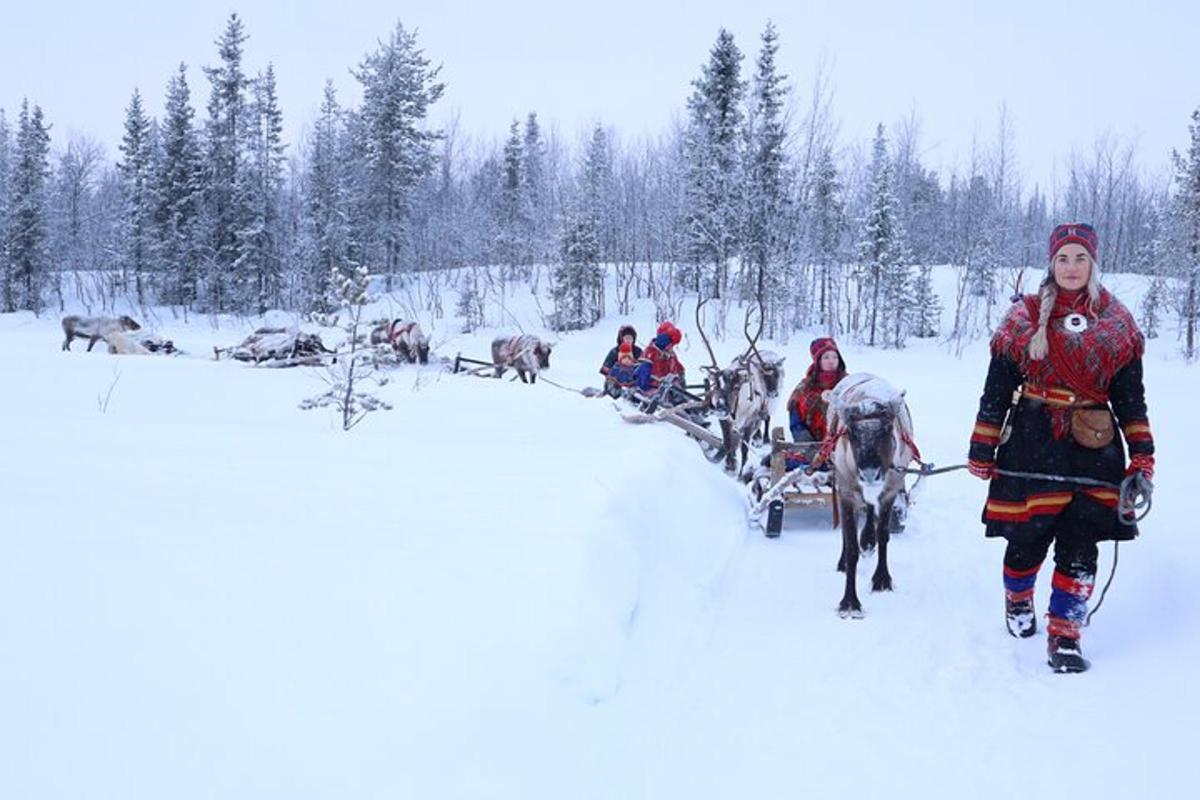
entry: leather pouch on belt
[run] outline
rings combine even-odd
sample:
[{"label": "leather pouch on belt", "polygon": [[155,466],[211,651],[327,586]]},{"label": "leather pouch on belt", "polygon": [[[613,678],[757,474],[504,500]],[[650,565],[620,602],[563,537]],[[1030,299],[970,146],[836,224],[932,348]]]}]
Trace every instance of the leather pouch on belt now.
[{"label": "leather pouch on belt", "polygon": [[1106,408],[1072,410],[1070,427],[1073,439],[1082,446],[1093,449],[1098,449],[1106,446],[1113,440],[1115,431],[1111,412]]}]

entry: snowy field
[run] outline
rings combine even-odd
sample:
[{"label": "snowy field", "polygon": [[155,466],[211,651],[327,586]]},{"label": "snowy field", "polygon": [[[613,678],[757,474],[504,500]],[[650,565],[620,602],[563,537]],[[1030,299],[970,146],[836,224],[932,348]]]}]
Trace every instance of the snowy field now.
[{"label": "snowy field", "polygon": [[[778,541],[746,525],[746,495],[675,428],[624,423],[607,399],[588,399],[560,388],[450,375],[433,366],[400,368],[379,394],[393,405],[344,434],[330,410],[299,411],[297,403],[325,387],[315,369],[271,370],[211,359],[211,346],[236,344],[257,322],[161,319],[157,328],[193,357],[138,357],[61,351],[57,316],[0,315],[0,492],[0,799],[64,798],[707,798],[1186,797],[1200,697],[1191,667],[1200,662],[1200,562],[1194,507],[1198,368],[1182,364],[1172,332],[1151,343],[1145,366],[1150,413],[1159,449],[1155,505],[1140,539],[1123,547],[1114,586],[1083,642],[1094,669],[1082,676],[1053,675],[1045,665],[1044,637],[1015,641],[1003,629],[1000,542],[984,540],[979,517],[986,486],[962,471],[927,480],[891,553],[894,593],[863,595],[864,621],[838,619],[840,536],[823,513],[790,511]],[[924,457],[941,464],[962,463],[987,363],[983,341],[956,357],[942,343],[914,341],[902,352],[843,346],[850,369],[876,372],[906,390]],[[598,367],[623,320],[611,316],[594,330],[558,337],[548,377],[567,387],[599,386]],[[439,354],[486,356],[495,328],[462,336],[454,320],[425,321]],[[786,355],[789,387],[808,364],[808,335],[769,346]],[[704,350],[687,311],[681,359],[697,377]],[[1133,307],[1139,281],[1111,275],[1107,284]],[[648,305],[631,317],[644,344],[655,328]],[[1048,600],[1049,571],[1038,582],[1039,612]],[[1113,546],[1101,550],[1100,580],[1108,576]],[[716,346],[723,360],[739,348],[732,338]],[[860,562],[860,591],[874,563]]]}]

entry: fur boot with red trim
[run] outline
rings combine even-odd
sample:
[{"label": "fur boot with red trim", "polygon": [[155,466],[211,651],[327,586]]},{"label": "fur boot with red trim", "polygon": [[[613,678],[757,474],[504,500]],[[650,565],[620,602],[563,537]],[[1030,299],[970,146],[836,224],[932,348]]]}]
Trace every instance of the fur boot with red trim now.
[{"label": "fur boot with red trim", "polygon": [[1048,625],[1048,665],[1057,673],[1077,673],[1086,671],[1091,665],[1083,656],[1080,644],[1081,630],[1087,616],[1087,604],[1094,586],[1094,574],[1069,575],[1056,569],[1053,576]]}]

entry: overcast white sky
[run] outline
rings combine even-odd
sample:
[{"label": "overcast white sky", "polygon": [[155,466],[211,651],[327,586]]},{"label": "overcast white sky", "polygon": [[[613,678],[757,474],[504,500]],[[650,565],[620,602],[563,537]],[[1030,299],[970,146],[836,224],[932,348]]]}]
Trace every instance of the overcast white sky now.
[{"label": "overcast white sky", "polygon": [[1042,0],[864,2],[607,0],[582,6],[560,0],[447,1],[225,2],[102,0],[95,2],[6,2],[0,29],[0,104],[14,119],[22,97],[38,102],[46,112],[56,144],[70,131],[87,132],[115,152],[128,99],[139,86],[152,113],[161,116],[165,83],[180,60],[188,64],[194,104],[202,117],[208,88],[199,67],[217,62],[214,43],[232,10],[241,14],[249,34],[245,63],[251,73],[273,61],[290,141],[315,114],[325,78],[333,78],[345,103],[359,100],[349,69],[400,21],[417,31],[428,57],[442,64],[448,92],[432,114],[436,122],[458,111],[464,131],[485,137],[502,136],[511,119],[533,110],[569,138],[599,120],[628,136],[659,132],[681,107],[721,25],[733,32],[750,69],[766,19],[773,19],[781,35],[780,67],[791,76],[803,103],[822,53],[832,61],[841,143],[869,138],[877,121],[891,125],[915,106],[922,121],[926,158],[933,167],[964,162],[974,133],[987,143],[994,139],[998,106],[1005,101],[1014,124],[1019,161],[1029,177],[1045,181],[1073,147],[1086,150],[1102,131],[1139,140],[1142,164],[1162,172],[1171,148],[1185,146],[1189,115],[1200,103],[1200,59],[1194,37],[1200,28],[1200,3],[1162,0]]}]

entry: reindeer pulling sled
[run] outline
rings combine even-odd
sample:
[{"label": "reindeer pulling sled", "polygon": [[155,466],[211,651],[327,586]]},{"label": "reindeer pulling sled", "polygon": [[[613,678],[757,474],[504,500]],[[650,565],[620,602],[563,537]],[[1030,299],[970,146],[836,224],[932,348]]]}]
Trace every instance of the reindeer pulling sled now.
[{"label": "reindeer pulling sled", "polygon": [[533,335],[524,334],[510,337],[497,337],[491,344],[492,361],[487,361],[466,357],[459,353],[454,360],[452,370],[453,374],[467,374],[476,376],[501,378],[508,369],[513,369],[522,382],[528,384],[535,383],[541,370],[549,368],[553,345]]},{"label": "reindeer pulling sled", "polygon": [[[770,403],[778,394],[783,381],[783,358],[769,352],[760,352],[756,345],[763,328],[761,315],[757,332],[752,336],[749,330],[750,315],[748,310],[743,330],[748,343],[746,351],[734,358],[727,368],[720,368],[705,332],[701,317],[706,300],[696,303],[696,325],[711,359],[711,364],[700,366],[706,377],[700,385],[680,385],[674,375],[663,378],[654,394],[648,397],[632,389],[626,389],[622,396],[634,404],[636,411],[622,411],[622,417],[629,422],[663,421],[678,427],[698,442],[706,457],[714,463],[722,462],[727,472],[740,475],[748,482],[751,445],[762,445],[769,427]],[[718,430],[709,427],[714,419]]]},{"label": "reindeer pulling sled", "polygon": [[[909,464],[921,458],[913,438],[913,424],[904,396],[881,379],[868,373],[855,373],[844,378],[828,395],[830,414],[829,434],[823,442],[787,443],[780,428],[773,431],[769,469],[760,471],[752,485],[751,521],[762,526],[767,537],[779,537],[785,510],[790,507],[811,508],[830,507],[833,526],[842,525],[844,532],[853,529],[859,537],[855,547],[867,552],[904,528],[911,496],[928,470],[922,469],[910,487],[906,482]],[[862,532],[857,532],[858,512],[866,513]],[[845,542],[842,563],[848,561]]]}]

